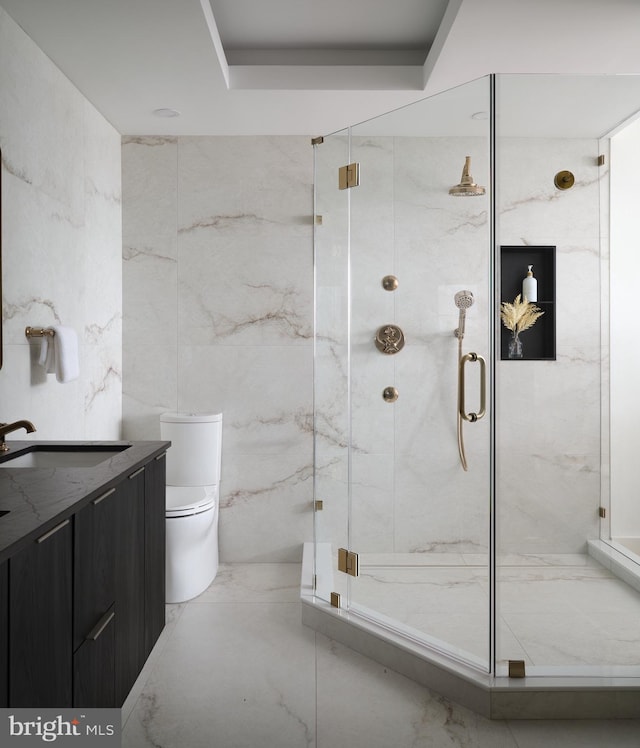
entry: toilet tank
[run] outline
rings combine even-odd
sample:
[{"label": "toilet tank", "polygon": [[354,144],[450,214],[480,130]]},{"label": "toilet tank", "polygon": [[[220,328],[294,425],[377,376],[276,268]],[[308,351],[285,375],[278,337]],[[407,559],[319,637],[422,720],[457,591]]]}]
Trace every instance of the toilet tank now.
[{"label": "toilet tank", "polygon": [[214,485],[218,483],[220,478],[221,456],[222,413],[206,414],[171,412],[160,415],[161,438],[173,442],[167,453],[166,474],[166,484],[176,486],[191,486]]}]

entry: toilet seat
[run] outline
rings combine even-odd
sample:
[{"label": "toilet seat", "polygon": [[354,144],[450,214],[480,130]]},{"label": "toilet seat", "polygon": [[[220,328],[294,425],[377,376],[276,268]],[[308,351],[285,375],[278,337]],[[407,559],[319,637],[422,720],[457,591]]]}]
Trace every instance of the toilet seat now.
[{"label": "toilet seat", "polygon": [[203,513],[212,509],[215,507],[217,486],[166,486],[166,519],[189,516]]}]

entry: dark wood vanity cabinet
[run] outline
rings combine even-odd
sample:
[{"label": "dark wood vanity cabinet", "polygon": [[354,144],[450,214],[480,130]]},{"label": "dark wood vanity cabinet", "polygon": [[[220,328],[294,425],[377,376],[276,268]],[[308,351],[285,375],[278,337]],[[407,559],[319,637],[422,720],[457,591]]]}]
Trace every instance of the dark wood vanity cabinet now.
[{"label": "dark wood vanity cabinet", "polygon": [[124,701],[165,625],[165,459],[163,454],[148,463],[144,468],[133,473],[120,485],[116,517],[116,702],[119,707]]},{"label": "dark wood vanity cabinet", "polygon": [[72,521],[67,519],[31,542],[9,560],[9,707],[62,707],[72,705],[72,627],[73,615],[72,602],[73,566]]},{"label": "dark wood vanity cabinet", "polygon": [[8,563],[0,563],[0,708],[5,708],[8,704],[8,627],[9,623],[8,614],[9,609],[8,604]]},{"label": "dark wood vanity cabinet", "polygon": [[121,707],[165,624],[165,461],[162,454],[120,481],[0,565],[0,707]]},{"label": "dark wood vanity cabinet", "polygon": [[74,516],[74,568],[73,685],[73,705],[78,706],[90,706],[98,704],[105,707],[116,706],[115,687],[115,541],[118,488],[112,488],[96,498]]},{"label": "dark wood vanity cabinet", "polygon": [[147,464],[145,472],[145,544],[145,628],[144,655],[146,659],[165,626],[166,577],[165,570],[166,538],[166,522],[165,518],[166,508],[165,494],[166,476],[166,453],[163,453]]},{"label": "dark wood vanity cabinet", "polygon": [[145,592],[144,567],[144,502],[145,468],[133,473],[120,485],[117,505],[115,545],[116,551],[116,686],[116,700],[118,707],[123,703],[144,663],[144,596]]}]

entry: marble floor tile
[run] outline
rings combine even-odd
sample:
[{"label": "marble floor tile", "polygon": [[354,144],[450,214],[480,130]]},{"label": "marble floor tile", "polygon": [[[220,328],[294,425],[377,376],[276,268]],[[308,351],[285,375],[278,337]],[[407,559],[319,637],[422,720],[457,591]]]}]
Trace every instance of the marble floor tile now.
[{"label": "marble floor tile", "polygon": [[233,564],[220,564],[214,583],[192,603],[227,602],[246,602],[250,603],[265,602],[299,602],[300,565],[296,563],[237,563]]},{"label": "marble floor tile", "polygon": [[154,647],[141,672],[130,692],[121,709],[122,723],[123,728],[129,718],[137,701],[141,694],[150,675],[156,664],[161,658],[167,643],[180,616],[185,609],[186,603],[166,605],[165,622],[165,627]]},{"label": "marble floor tile", "polygon": [[506,723],[485,719],[464,708],[451,703],[421,686],[351,650],[318,634],[317,676],[318,686],[317,711],[318,733],[317,748],[329,748],[336,746],[355,748],[408,748],[412,747],[455,748],[519,748]]},{"label": "marble floor tile", "polygon": [[[132,693],[123,712],[123,748],[383,748],[601,748],[637,748],[640,744],[640,720],[530,721],[490,721],[449,701],[393,671],[301,625],[299,600],[291,601],[291,586],[299,587],[300,566],[296,564],[223,564],[210,589],[191,602],[167,607],[167,626]],[[611,623],[611,618],[599,613],[592,622],[600,631]],[[622,636],[633,637],[634,622],[628,619]]]},{"label": "marble floor tile", "polygon": [[301,626],[299,604],[189,603],[181,615],[126,724],[123,735],[123,748],[157,747],[170,748],[253,748],[259,746],[289,748],[315,745],[315,667],[314,632]]},{"label": "marble floor tile", "polygon": [[637,748],[640,744],[640,720],[570,720],[556,721],[509,721],[509,726],[517,742],[518,748]]}]

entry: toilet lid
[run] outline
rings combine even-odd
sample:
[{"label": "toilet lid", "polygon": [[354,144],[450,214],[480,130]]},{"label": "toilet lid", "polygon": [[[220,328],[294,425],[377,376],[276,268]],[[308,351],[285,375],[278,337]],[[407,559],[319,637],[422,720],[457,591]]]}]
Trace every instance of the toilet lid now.
[{"label": "toilet lid", "polygon": [[180,412],[169,412],[161,414],[160,419],[161,422],[176,423],[201,423],[218,422],[222,420],[222,413],[202,413]]},{"label": "toilet lid", "polygon": [[217,486],[166,486],[166,516],[184,516],[190,514],[195,514],[203,512],[215,506],[217,491]]}]

